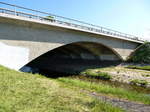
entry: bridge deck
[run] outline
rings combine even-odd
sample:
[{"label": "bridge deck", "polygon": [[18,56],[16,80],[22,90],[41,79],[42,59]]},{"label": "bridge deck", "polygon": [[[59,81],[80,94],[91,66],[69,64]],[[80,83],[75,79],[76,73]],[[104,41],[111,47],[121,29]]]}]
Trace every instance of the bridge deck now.
[{"label": "bridge deck", "polygon": [[[115,38],[117,38],[121,39],[135,42],[140,43],[141,43],[145,42],[138,37],[131,35],[123,33],[106,28],[94,25],[80,21],[68,18],[55,15],[44,12],[39,11],[22,7],[14,5],[1,2],[0,3],[1,4],[5,5],[1,8],[0,9],[0,17],[10,18],[15,19],[23,20],[32,22],[36,22],[38,23],[51,25],[59,27],[81,31],[92,33],[96,34],[103,35]],[[36,15],[31,13],[36,13]],[[13,7],[14,9],[14,10],[12,9]],[[21,11],[24,10],[26,11]],[[18,12],[17,10],[18,8]]]}]

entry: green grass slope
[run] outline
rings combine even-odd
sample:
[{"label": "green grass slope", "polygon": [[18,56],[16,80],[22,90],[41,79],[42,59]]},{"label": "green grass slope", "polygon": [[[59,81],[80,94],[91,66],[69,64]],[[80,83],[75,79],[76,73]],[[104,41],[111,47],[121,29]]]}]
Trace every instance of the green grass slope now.
[{"label": "green grass slope", "polygon": [[0,66],[0,112],[122,112],[121,108],[114,107],[111,105],[95,99],[85,94],[81,93],[81,91],[80,90],[71,88],[67,86],[67,84],[60,82],[56,79],[56,80],[48,78],[45,77],[37,74],[35,75],[24,73],[17,72]]}]

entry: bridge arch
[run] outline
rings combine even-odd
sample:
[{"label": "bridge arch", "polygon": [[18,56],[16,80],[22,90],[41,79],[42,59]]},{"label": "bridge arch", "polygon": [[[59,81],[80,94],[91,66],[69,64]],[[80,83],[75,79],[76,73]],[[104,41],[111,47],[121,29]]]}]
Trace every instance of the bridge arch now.
[{"label": "bridge arch", "polygon": [[58,71],[62,72],[64,71],[68,71],[72,72],[81,71],[85,69],[90,68],[100,67],[114,65],[119,63],[124,60],[122,58],[113,48],[110,48],[109,46],[102,44],[104,43],[94,42],[84,41],[80,41],[78,42],[74,42],[64,45],[62,45],[51,50],[41,55],[35,59],[34,59],[19,70],[25,71],[24,70],[29,67],[34,69],[36,70],[38,69],[43,70]]}]

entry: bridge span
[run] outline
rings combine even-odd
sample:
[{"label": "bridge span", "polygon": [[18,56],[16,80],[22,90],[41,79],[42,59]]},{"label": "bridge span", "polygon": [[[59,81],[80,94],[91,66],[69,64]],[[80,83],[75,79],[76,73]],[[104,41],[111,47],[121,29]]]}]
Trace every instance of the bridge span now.
[{"label": "bridge span", "polygon": [[[36,68],[49,69],[49,67],[53,65],[58,65],[51,68],[61,67],[67,70],[68,66],[67,67],[67,63],[70,67],[72,63],[80,63],[88,65],[96,64],[98,67],[102,61],[117,62],[126,60],[129,55],[140,45],[144,42],[137,37],[132,35],[131,35],[112,30],[80,21],[59,16],[43,12],[14,5],[0,2],[0,52],[0,64],[17,70],[24,66],[24,65],[28,65]],[[66,60],[73,60],[69,61]],[[62,66],[61,61],[63,64]],[[74,68],[74,66],[71,67]]]}]

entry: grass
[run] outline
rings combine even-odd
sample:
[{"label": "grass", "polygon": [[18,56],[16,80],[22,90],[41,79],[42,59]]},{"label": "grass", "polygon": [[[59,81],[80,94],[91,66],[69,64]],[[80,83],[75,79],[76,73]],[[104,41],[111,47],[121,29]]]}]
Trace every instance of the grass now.
[{"label": "grass", "polygon": [[94,99],[94,98],[87,95],[81,92],[80,89],[75,89],[71,88],[68,86],[72,80],[71,81],[67,83],[63,83],[55,79],[46,78],[46,77],[36,74],[34,75],[26,73],[22,73],[11,70],[8,69],[0,66],[0,112],[123,112],[123,110],[117,107],[112,106],[112,105],[102,101]]},{"label": "grass", "polygon": [[99,72],[101,71],[96,72],[92,69],[88,69],[86,70],[82,72],[81,71],[81,76],[83,73],[83,75],[95,78],[104,80],[108,80],[112,79],[111,75],[107,74],[109,73],[103,72]]},{"label": "grass", "polygon": [[107,85],[94,83],[94,82],[91,83],[87,81],[84,81],[76,79],[63,78],[59,78],[59,81],[63,82],[67,84],[69,84],[73,86],[79,87],[83,89],[94,91],[100,93],[102,93],[108,95],[117,97],[127,99],[131,101],[136,101],[141,102],[145,104],[150,104],[150,96],[148,96],[144,94],[133,91],[129,91],[125,89],[121,88],[118,88]]},{"label": "grass", "polygon": [[150,66],[138,66],[131,65],[127,66],[127,68],[134,69],[146,70],[150,71]]}]

